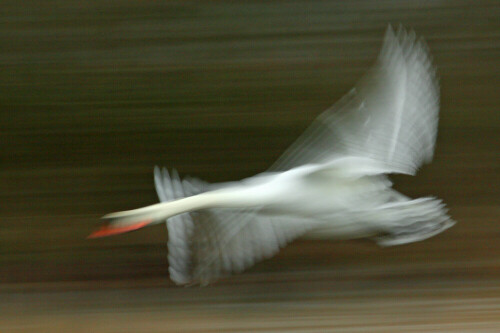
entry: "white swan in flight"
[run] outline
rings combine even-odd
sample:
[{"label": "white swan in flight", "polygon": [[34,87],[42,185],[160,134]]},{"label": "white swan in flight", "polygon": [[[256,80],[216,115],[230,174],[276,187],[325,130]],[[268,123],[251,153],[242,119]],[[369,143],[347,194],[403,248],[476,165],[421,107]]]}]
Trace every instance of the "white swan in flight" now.
[{"label": "white swan in flight", "polygon": [[396,32],[389,26],[376,64],[357,86],[337,103],[320,115],[306,131],[267,172],[237,182],[211,185],[193,178],[181,180],[175,171],[169,174],[166,170],[155,169],[155,185],[161,203],[138,209],[104,215],[105,223],[89,237],[101,237],[120,233],[167,221],[168,232],[169,268],[171,278],[176,284],[208,283],[223,275],[244,270],[258,261],[273,255],[287,243],[298,237],[331,239],[369,237],[382,246],[397,245],[426,239],[443,231],[454,224],[440,200],[430,197],[412,200],[392,189],[387,174],[394,173],[414,175],[419,167],[432,159],[437,131],[439,100],[438,80],[425,43],[412,32],[407,32],[401,28]]}]

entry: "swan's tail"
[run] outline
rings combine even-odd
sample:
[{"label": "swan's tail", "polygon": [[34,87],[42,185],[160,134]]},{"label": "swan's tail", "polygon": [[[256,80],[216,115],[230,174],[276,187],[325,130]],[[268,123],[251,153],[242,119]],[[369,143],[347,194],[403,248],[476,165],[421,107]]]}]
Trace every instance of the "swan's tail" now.
[{"label": "swan's tail", "polygon": [[377,213],[371,216],[377,221],[378,227],[384,234],[379,236],[373,238],[380,246],[390,246],[399,245],[424,240],[440,233],[454,225],[456,223],[447,214],[447,210],[440,200],[430,197],[426,197],[412,200],[396,202],[387,204],[380,208]]}]

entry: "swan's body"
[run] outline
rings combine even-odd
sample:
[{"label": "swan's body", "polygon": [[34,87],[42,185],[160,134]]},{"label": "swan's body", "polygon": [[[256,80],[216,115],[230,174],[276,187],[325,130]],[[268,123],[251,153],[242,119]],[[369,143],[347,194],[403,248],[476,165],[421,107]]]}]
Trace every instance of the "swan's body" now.
[{"label": "swan's body", "polygon": [[104,217],[109,222],[90,236],[97,237],[130,231],[167,220],[169,232],[169,258],[171,278],[177,283],[206,283],[225,273],[243,270],[259,260],[272,255],[288,242],[298,237],[319,238],[349,238],[370,237],[382,245],[396,245],[426,239],[454,225],[439,200],[432,198],[410,199],[392,189],[386,174],[394,173],[414,174],[420,165],[431,160],[436,136],[439,104],[439,91],[435,74],[424,43],[401,29],[395,34],[389,27],[377,65],[361,83],[337,104],[323,113],[307,131],[285,153],[269,171],[238,182],[213,185],[194,179],[181,180],[175,171],[171,175],[165,170],[155,169],[155,184],[161,203],[134,210],[110,214]]}]

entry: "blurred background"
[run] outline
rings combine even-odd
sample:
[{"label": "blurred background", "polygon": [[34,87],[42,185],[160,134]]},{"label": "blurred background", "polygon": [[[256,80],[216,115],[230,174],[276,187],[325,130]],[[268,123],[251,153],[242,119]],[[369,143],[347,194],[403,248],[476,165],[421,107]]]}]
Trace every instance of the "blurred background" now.
[{"label": "blurred background", "polygon": [[[499,112],[500,6],[498,1],[398,1],[303,1],[77,1],[73,0],[25,1],[3,0],[0,18],[0,283],[0,332],[248,332],[252,331],[273,332],[500,332],[500,116]],[[441,78],[442,109],[435,161],[413,177],[395,176],[396,188],[411,197],[434,195],[444,199],[458,224],[446,232],[423,242],[392,248],[380,248],[368,241],[320,242],[297,241],[272,258],[239,275],[226,278],[206,288],[178,288],[168,279],[166,228],[158,226],[115,237],[95,240],[84,239],[105,213],[157,203],[152,174],[154,165],[174,167],[183,175],[193,175],[211,182],[235,180],[263,171],[294,141],[316,116],[346,93],[375,61],[387,24],[403,24],[427,39]]]}]

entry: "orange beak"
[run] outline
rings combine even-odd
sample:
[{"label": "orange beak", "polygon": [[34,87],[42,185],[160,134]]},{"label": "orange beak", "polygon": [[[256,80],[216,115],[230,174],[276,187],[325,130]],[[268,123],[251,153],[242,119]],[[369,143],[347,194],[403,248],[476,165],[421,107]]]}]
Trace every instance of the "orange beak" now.
[{"label": "orange beak", "polygon": [[115,235],[132,231],[137,230],[146,226],[150,224],[153,220],[142,221],[134,224],[119,227],[115,227],[111,224],[101,226],[100,228],[93,232],[87,237],[88,239],[105,237]]}]

